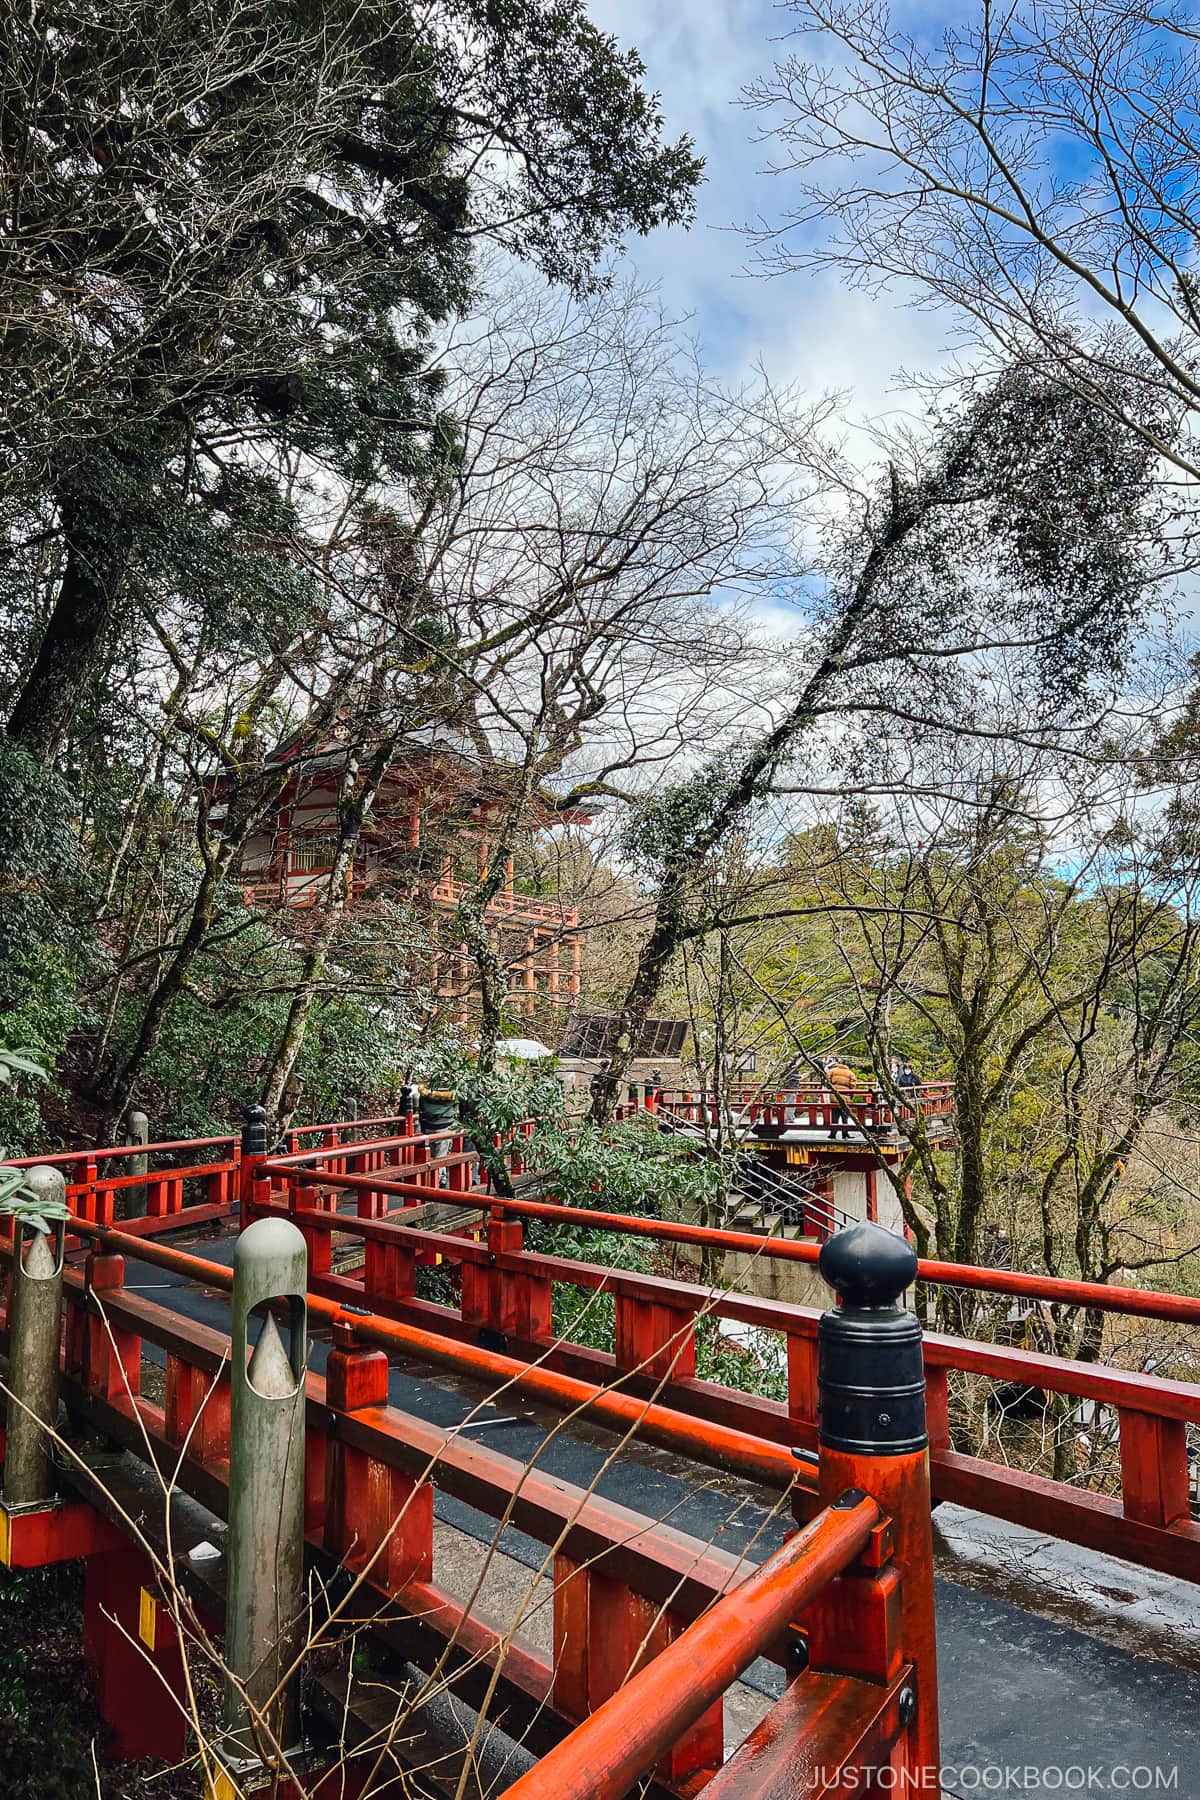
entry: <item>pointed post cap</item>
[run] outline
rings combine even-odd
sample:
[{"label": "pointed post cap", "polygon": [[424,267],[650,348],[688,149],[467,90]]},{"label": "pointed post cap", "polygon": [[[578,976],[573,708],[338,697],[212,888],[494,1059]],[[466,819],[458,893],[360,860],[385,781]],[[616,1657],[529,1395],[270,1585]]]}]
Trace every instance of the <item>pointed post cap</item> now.
[{"label": "pointed post cap", "polygon": [[872,1222],[864,1221],[846,1226],[827,1240],[820,1253],[818,1265],[821,1275],[849,1308],[882,1308],[894,1306],[904,1292],[916,1279],[918,1264],[916,1253],[904,1238]]}]

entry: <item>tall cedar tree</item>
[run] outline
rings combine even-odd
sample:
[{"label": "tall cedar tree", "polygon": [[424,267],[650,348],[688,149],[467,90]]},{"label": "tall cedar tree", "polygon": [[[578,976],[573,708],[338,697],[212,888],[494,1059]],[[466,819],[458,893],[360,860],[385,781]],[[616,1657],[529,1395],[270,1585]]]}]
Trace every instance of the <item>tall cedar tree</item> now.
[{"label": "tall cedar tree", "polygon": [[273,611],[305,603],[291,548],[298,473],[316,496],[378,478],[413,481],[454,451],[426,360],[431,330],[469,295],[472,241],[487,237],[577,290],[589,285],[602,252],[623,233],[687,218],[699,169],[688,142],[664,143],[657,103],[641,88],[642,63],[592,26],[579,0],[442,0],[432,9],[386,0],[33,0],[0,23],[0,147],[7,178],[0,274],[0,494],[15,564],[32,543],[53,560],[48,607],[39,617],[19,582],[5,586],[16,669],[7,734],[44,764],[60,752],[83,694],[100,677],[116,620],[165,577],[202,605],[227,608],[229,629],[273,631]]}]

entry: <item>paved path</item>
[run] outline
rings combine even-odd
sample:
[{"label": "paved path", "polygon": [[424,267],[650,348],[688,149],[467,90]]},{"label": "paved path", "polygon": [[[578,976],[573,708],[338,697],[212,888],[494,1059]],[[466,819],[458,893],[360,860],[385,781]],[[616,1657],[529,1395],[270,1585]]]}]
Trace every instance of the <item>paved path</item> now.
[{"label": "paved path", "polygon": [[[1042,1616],[1002,1598],[1003,1569],[988,1583],[989,1593],[944,1574],[936,1582],[944,1787],[953,1796],[1172,1793],[1184,1800],[1200,1800],[1200,1675],[1111,1642],[1113,1621],[1081,1603],[1077,1623]],[[409,1366],[393,1369],[388,1391],[395,1405],[443,1428],[456,1426],[518,1462],[533,1459],[547,1473],[601,1494],[729,1550],[760,1559],[780,1542],[788,1520],[762,1503],[761,1491],[715,1474],[698,1485],[697,1466],[652,1449],[639,1449],[610,1464],[603,1435],[561,1431],[548,1439],[546,1423],[507,1395],[501,1408],[478,1402],[478,1391],[445,1377],[429,1378]],[[1084,1589],[1083,1571],[1092,1568],[1092,1594],[1121,1596],[1107,1604],[1131,1606],[1145,1590],[1176,1609],[1180,1619],[1200,1624],[1200,1595],[1182,1583],[1165,1583],[1112,1560],[1069,1551],[1078,1587]],[[129,1259],[126,1279],[131,1288],[221,1331],[229,1328],[225,1297],[204,1294],[176,1275]],[[493,1541],[494,1521],[451,1496],[437,1495],[436,1516],[481,1542]],[[545,1547],[507,1527],[499,1548],[530,1569],[541,1566]],[[746,1675],[747,1685],[772,1694],[782,1685],[782,1672],[761,1661]],[[234,1239],[197,1243],[197,1253],[230,1263]],[[949,1508],[959,1539],[969,1538],[973,1515]],[[326,1346],[313,1343],[312,1366],[323,1370]],[[952,1568],[962,1551],[949,1549],[938,1560]],[[1112,1586],[1111,1570],[1120,1571],[1123,1587]]]}]

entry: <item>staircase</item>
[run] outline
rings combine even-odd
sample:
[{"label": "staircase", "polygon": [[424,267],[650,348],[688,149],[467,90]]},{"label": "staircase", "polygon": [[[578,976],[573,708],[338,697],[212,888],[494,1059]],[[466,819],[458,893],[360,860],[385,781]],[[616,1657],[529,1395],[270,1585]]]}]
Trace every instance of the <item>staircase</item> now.
[{"label": "staircase", "polygon": [[[732,1190],[727,1201],[726,1224],[733,1230],[796,1240],[806,1237],[822,1241],[844,1225],[858,1222],[830,1199],[807,1185],[803,1176],[785,1174],[769,1166],[752,1151],[740,1149],[735,1159]],[[689,1149],[711,1155],[711,1146],[696,1126],[678,1120],[666,1111],[658,1115],[659,1128],[687,1141]]]}]

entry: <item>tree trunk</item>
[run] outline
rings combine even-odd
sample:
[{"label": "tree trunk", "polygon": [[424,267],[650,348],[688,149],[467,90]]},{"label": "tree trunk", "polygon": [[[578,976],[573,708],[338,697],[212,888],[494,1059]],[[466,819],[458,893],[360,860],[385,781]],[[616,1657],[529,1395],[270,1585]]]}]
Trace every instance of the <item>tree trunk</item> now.
[{"label": "tree trunk", "polygon": [[66,513],[64,517],[66,561],[61,585],[36,655],[7,721],[6,734],[44,765],[52,764],[68,735],[112,621],[125,554],[122,534],[105,533],[94,521],[86,527]]},{"label": "tree trunk", "polygon": [[300,978],[292,998],[284,1028],[264,1089],[262,1102],[269,1121],[278,1121],[285,1091],[303,1047],[317,984],[323,975],[327,959],[324,944],[309,948],[303,959]]},{"label": "tree trunk", "polygon": [[[871,544],[854,587],[827,637],[819,663],[789,710],[774,728],[751,747],[709,819],[673,850],[666,865],[653,925],[618,1018],[614,1052],[593,1099],[590,1116],[598,1124],[610,1120],[635,1054],[638,1036],[664,980],[671,958],[688,937],[703,927],[687,915],[686,885],[698,875],[715,847],[755,800],[768,792],[777,765],[814,722],[831,686],[853,666],[852,646],[871,613],[875,592],[892,556],[940,497],[940,483],[928,483],[906,494],[893,467],[889,515]],[[942,475],[943,483],[951,478],[952,464]]]},{"label": "tree trunk", "polygon": [[366,774],[361,776],[356,754],[348,753],[337,799],[339,843],[329,877],[324,913],[319,936],[306,950],[284,1028],[264,1085],[263,1104],[269,1120],[277,1121],[287,1087],[303,1047],[317,987],[326,970],[329,946],[347,906],[354,862],[360,844],[364,823],[375,801],[381,779],[393,758],[395,740],[390,738],[378,745]]},{"label": "tree trunk", "polygon": [[186,932],[161,977],[149,995],[136,1041],[110,1088],[105,1124],[106,1140],[127,1110],[134,1095],[137,1080],[157,1044],[163,1023],[172,1004],[185,987],[190,967],[208,939],[216,909],[220,890],[232,858],[232,853],[209,864],[202,877]]}]

